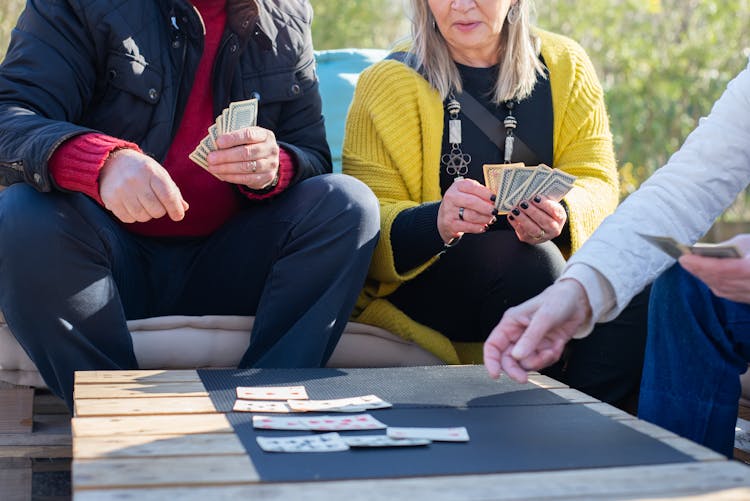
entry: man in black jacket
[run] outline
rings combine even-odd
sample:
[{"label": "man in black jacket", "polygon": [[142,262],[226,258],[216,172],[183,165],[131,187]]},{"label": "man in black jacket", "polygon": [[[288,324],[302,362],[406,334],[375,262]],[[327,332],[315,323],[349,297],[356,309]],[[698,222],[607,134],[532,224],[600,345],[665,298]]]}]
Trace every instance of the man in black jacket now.
[{"label": "man in black jacket", "polygon": [[[239,365],[243,367],[315,367],[325,365],[340,337],[367,269],[379,228],[377,201],[367,187],[348,176],[332,175],[310,35],[311,8],[307,0],[113,0],[53,2],[30,0],[19,20],[0,70],[0,184],[11,185],[0,193],[0,307],[10,328],[37,366],[48,385],[72,407],[73,371],[138,368],[125,320],[163,315],[256,315],[251,342]],[[203,169],[188,158],[217,116],[232,102],[258,98],[257,125],[224,133],[216,139],[216,150],[206,156]]]}]

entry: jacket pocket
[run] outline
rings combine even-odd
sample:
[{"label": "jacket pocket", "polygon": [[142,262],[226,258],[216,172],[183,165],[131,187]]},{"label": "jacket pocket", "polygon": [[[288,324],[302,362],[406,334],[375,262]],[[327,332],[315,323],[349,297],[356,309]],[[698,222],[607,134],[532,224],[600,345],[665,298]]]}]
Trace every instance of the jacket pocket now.
[{"label": "jacket pocket", "polygon": [[112,52],[108,57],[102,80],[106,82],[93,102],[86,125],[114,136],[138,142],[146,136],[152,124],[157,106],[161,100],[163,88],[163,77],[154,67],[127,54]]},{"label": "jacket pocket", "polygon": [[271,103],[287,101],[298,99],[315,85],[317,78],[314,59],[298,67],[286,68],[273,72],[247,72],[243,73],[243,79],[246,95],[250,96],[254,92],[258,93],[262,103]]}]

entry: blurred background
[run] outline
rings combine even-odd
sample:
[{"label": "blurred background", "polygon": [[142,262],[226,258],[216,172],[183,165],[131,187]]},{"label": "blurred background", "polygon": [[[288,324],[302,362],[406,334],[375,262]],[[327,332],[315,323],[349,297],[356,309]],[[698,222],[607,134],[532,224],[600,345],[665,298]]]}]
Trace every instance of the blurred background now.
[{"label": "blurred background", "polygon": [[[750,0],[536,0],[535,19],[538,27],[566,35],[578,41],[591,57],[604,88],[621,176],[621,197],[626,197],[673,153],[722,92],[729,80],[747,65],[750,50]],[[407,0],[311,0],[314,9],[313,38],[317,50],[349,48],[387,48],[396,41],[408,35]],[[750,226],[750,197],[744,192],[720,219],[705,240],[717,241]],[[25,3],[21,0],[3,0],[0,4],[0,59],[4,56],[12,28]]]}]

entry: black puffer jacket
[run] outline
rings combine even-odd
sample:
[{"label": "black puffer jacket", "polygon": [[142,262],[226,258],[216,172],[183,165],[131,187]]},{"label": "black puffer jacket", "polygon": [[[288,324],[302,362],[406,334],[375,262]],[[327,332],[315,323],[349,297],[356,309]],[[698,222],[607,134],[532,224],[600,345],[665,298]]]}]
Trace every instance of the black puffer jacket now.
[{"label": "black puffer jacket", "polygon": [[[157,160],[163,161],[181,119],[203,48],[203,24],[197,12],[186,0],[71,0],[65,1],[29,0],[12,35],[9,50],[0,68],[0,185],[26,181],[42,192],[53,188],[46,164],[54,151],[67,138],[93,131],[132,141]],[[227,0],[227,27],[221,42],[213,71],[214,115],[218,115],[231,101],[246,99],[257,93],[260,97],[258,125],[273,130],[279,143],[295,157],[298,173],[294,182],[331,170],[330,154],[325,137],[310,30],[312,11],[308,0]]]}]

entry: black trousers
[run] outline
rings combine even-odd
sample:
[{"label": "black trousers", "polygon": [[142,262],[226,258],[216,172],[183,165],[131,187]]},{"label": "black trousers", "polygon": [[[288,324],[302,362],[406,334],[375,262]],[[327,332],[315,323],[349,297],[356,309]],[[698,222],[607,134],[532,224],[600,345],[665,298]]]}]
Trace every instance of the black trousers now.
[{"label": "black trousers", "polygon": [[[442,333],[451,340],[462,342],[483,342],[508,308],[521,303],[541,292],[559,276],[565,264],[562,254],[552,242],[532,246],[519,241],[513,231],[502,229],[476,235],[465,235],[460,243],[446,252],[433,266],[395,291],[388,299],[411,318]],[[542,372],[603,401],[622,406],[628,400],[637,396],[642,368],[647,328],[648,291],[644,291],[613,321],[598,325],[589,337],[569,342],[561,360]]]},{"label": "black trousers", "polygon": [[364,280],[379,232],[378,201],[366,185],[343,174],[312,177],[294,186],[270,202],[248,207],[207,238],[158,239],[133,235],[86,195],[65,193],[39,193],[27,185],[13,185],[0,193],[0,307],[12,332],[35,363],[46,383],[72,407],[73,375],[76,370],[136,369],[137,365],[126,320],[165,315],[256,315],[250,343],[239,367],[321,367],[327,362],[344,328]]}]

